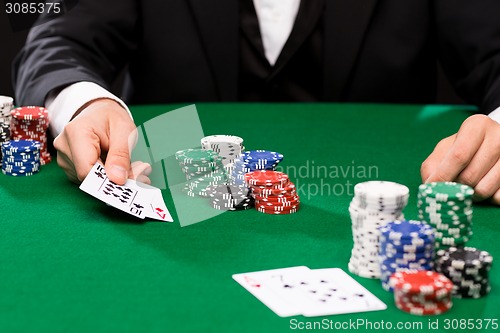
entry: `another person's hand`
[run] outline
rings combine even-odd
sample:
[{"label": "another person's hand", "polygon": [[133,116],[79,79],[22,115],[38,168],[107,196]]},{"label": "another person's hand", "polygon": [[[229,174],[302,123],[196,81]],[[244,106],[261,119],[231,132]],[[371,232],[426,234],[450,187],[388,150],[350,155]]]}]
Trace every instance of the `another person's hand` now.
[{"label": "another person's hand", "polygon": [[85,178],[97,160],[104,161],[107,175],[112,182],[123,185],[129,177],[145,183],[150,183],[148,176],[151,171],[149,164],[138,162],[130,163],[130,144],[129,140],[134,138],[136,127],[126,110],[115,101],[108,99],[100,99],[90,103],[82,108],[80,112],[65,127],[61,134],[54,139],[54,146],[58,151],[57,162],[72,182],[80,183]]},{"label": "another person's hand", "polygon": [[422,182],[430,182],[455,181],[472,186],[475,190],[475,200],[479,201],[487,199],[500,206],[500,125],[486,115],[474,115],[465,120],[457,133],[440,141],[430,155],[423,163],[421,169]]}]

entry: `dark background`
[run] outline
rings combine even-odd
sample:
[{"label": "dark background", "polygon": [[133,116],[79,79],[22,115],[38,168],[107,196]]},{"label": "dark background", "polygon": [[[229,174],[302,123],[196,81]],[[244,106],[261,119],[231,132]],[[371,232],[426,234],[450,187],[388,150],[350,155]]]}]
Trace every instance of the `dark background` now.
[{"label": "dark background", "polygon": [[[14,97],[11,74],[11,64],[15,56],[23,45],[28,33],[27,29],[19,31],[13,31],[6,13],[3,9],[0,12],[0,41],[2,46],[0,52],[0,95],[5,95]],[[438,103],[451,104],[463,103],[461,99],[455,94],[449,83],[440,70],[440,73],[438,83]],[[121,86],[121,82],[117,82],[114,86],[112,90],[119,95],[119,91]]]}]

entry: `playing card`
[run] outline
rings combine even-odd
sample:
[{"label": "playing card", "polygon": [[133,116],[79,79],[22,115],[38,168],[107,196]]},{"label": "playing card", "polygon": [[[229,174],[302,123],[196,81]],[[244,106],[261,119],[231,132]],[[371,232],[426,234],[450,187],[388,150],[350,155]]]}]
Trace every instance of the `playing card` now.
[{"label": "playing card", "polygon": [[153,191],[141,190],[137,183],[131,180],[127,181],[125,185],[118,185],[109,180],[106,174],[104,167],[100,163],[96,163],[88,175],[80,186],[80,189],[89,194],[112,206],[139,218],[143,219],[147,216],[147,212],[151,210],[151,206]]},{"label": "playing card", "polygon": [[141,191],[149,191],[152,199],[149,208],[146,212],[146,217],[162,221],[169,222],[173,222],[173,219],[166,206],[163,199],[162,195],[161,190],[155,187],[145,184],[140,183],[140,187]]},{"label": "playing card", "polygon": [[271,289],[280,288],[279,294],[286,298],[292,299],[293,302],[301,304],[301,313],[308,317],[372,311],[385,310],[387,306],[342,270],[338,268],[327,269],[311,270],[305,273],[290,272],[282,277],[281,281],[275,280],[269,280]]},{"label": "playing card", "polygon": [[386,309],[386,305],[353,279],[346,273],[338,268],[310,270],[302,266],[282,269],[233,275],[233,278],[276,313],[283,317],[301,314],[308,317],[372,311],[382,310]]},{"label": "playing card", "polygon": [[288,299],[283,297],[273,289],[268,281],[274,277],[278,277],[287,274],[295,273],[298,274],[304,274],[309,271],[309,267],[301,266],[287,268],[239,274],[235,274],[231,277],[248,291],[273,311],[280,317],[287,317],[301,314],[300,309],[300,304],[293,303]]}]

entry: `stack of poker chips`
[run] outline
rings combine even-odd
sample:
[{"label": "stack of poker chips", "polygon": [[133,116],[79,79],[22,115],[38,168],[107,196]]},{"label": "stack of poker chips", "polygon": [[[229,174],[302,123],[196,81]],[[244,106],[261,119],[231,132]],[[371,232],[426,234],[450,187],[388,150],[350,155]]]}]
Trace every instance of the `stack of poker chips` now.
[{"label": "stack of poker chips", "polygon": [[434,246],[434,233],[432,227],[420,221],[408,221],[404,220],[390,222],[380,228],[379,258],[381,273],[381,279],[382,285],[385,290],[390,291],[391,289],[389,282],[391,275],[396,272],[408,269],[423,270],[432,270],[433,266]]},{"label": "stack of poker chips", "polygon": [[488,252],[479,250],[471,247],[457,248],[453,246],[448,249],[442,249],[437,251],[436,270],[450,279],[454,283],[453,296],[459,298],[479,298],[486,295],[490,292],[491,288],[489,281],[489,273],[494,258]]},{"label": "stack of poker chips", "polygon": [[401,310],[416,315],[437,315],[450,310],[453,304],[451,299],[452,295],[453,283],[443,275],[437,272],[422,270],[406,270],[408,271],[397,272],[392,275],[390,279],[390,284],[394,291],[394,297],[396,306]]},{"label": "stack of poker chips", "polygon": [[435,229],[436,247],[441,248],[445,248],[451,246],[464,246],[469,240],[472,235],[472,218],[473,214],[472,201],[474,190],[469,186],[452,182],[435,182],[433,183],[423,184],[419,186],[418,201],[417,200],[419,219],[428,223]]},{"label": "stack of poker chips", "polygon": [[223,185],[227,184],[227,174],[222,164],[220,156],[216,153],[210,150],[198,149],[185,149],[175,153],[175,156],[187,180],[184,190],[190,197],[198,196],[207,197],[207,187],[214,185]]},{"label": "stack of poker chips", "polygon": [[233,165],[233,169],[231,173],[232,182],[237,185],[245,185],[245,174],[258,170],[275,170],[278,165],[283,159],[283,155],[277,152],[270,151],[264,150],[250,150],[242,153],[239,157],[235,159]]},{"label": "stack of poker chips", "polygon": [[348,266],[350,272],[359,276],[369,278],[380,278],[381,273],[379,261],[379,239],[380,233],[379,228],[392,221],[405,219],[402,211],[405,207],[408,201],[409,195],[409,190],[406,186],[392,182],[384,181],[370,181],[357,184],[354,189],[354,197],[349,207],[350,216],[352,221],[353,245],[351,256]]},{"label": "stack of poker chips", "polygon": [[11,111],[13,107],[13,98],[6,96],[0,96],[0,124],[3,123],[10,125],[11,119]]},{"label": "stack of poker chips", "polygon": [[[11,136],[10,128],[11,116],[11,111],[13,107],[13,98],[5,96],[0,96],[0,144],[9,141]],[[1,160],[2,155],[0,155]]]},{"label": "stack of poker chips", "polygon": [[243,152],[245,148],[243,145],[243,139],[240,137],[229,135],[211,135],[201,139],[201,144],[202,148],[206,150],[210,150],[215,152],[221,157],[221,161],[224,166],[234,163],[234,160]]},{"label": "stack of poker chips", "polygon": [[15,140],[35,140],[41,143],[40,154],[40,163],[43,165],[48,163],[52,160],[50,154],[48,151],[48,141],[46,132],[49,125],[48,110],[42,107],[29,106],[25,107],[20,107],[12,110],[11,113],[12,118],[11,121],[11,138]]},{"label": "stack of poker chips", "polygon": [[254,200],[252,197],[248,188],[243,186],[227,185],[216,185],[207,187],[206,192],[211,202],[212,207],[219,210],[232,211],[237,211],[251,209],[254,205]]},{"label": "stack of poker chips", "polygon": [[12,140],[2,144],[1,148],[2,154],[2,172],[7,175],[14,176],[30,176],[39,172],[41,163],[40,152],[41,146],[38,141],[28,140]]},{"label": "stack of poker chips", "polygon": [[245,175],[245,181],[247,186],[251,189],[253,198],[255,199],[255,206],[258,211],[263,213],[280,215],[283,214],[291,214],[297,212],[300,206],[300,200],[295,190],[295,186],[289,179],[288,175],[281,172],[270,170],[259,170],[250,172]]}]

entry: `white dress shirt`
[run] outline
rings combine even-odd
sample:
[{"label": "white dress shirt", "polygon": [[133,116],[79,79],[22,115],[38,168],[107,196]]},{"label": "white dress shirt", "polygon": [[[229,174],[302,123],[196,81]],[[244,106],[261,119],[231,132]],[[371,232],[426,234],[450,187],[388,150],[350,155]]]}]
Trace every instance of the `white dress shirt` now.
[{"label": "white dress shirt", "polygon": [[[258,19],[265,55],[270,64],[274,65],[280,54],[292,30],[299,8],[301,0],[253,0],[254,5]],[[49,94],[44,104],[48,108],[51,121],[51,131],[52,135],[57,136],[71,119],[76,111],[89,102],[101,98],[109,98],[118,102],[131,114],[127,106],[121,99],[95,83],[89,82],[80,82],[68,86],[58,94]],[[500,124],[500,107],[488,115]]]}]

